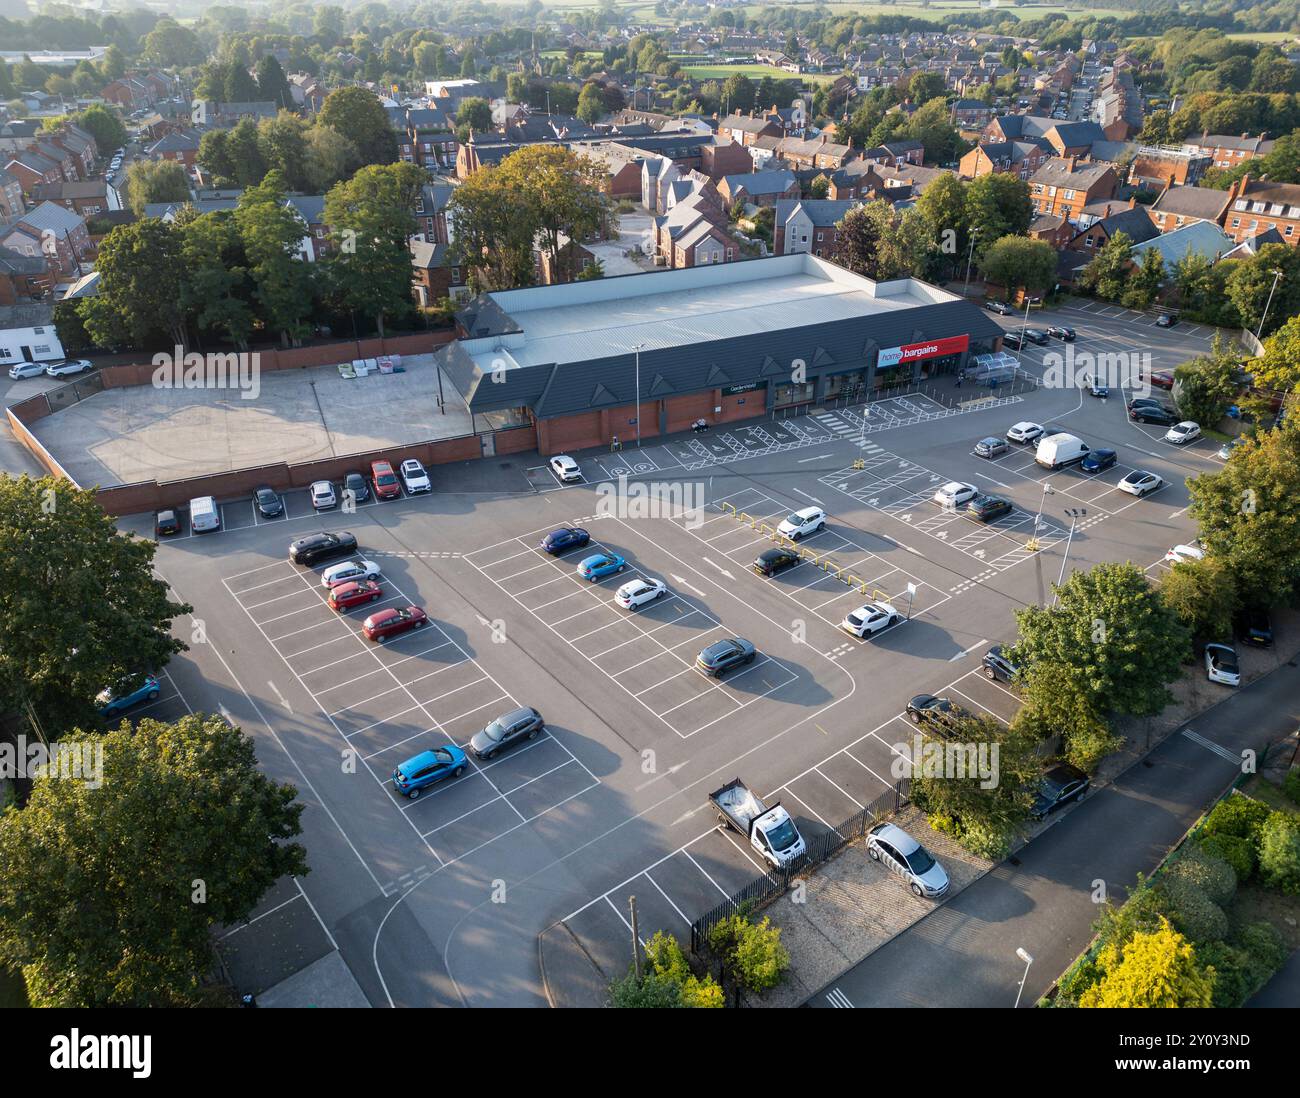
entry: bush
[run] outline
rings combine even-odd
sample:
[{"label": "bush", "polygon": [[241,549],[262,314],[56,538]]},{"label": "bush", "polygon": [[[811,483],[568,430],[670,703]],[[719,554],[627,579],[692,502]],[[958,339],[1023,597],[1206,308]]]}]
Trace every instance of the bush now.
[{"label": "bush", "polygon": [[1275,811],[1269,815],[1259,832],[1259,866],[1262,879],[1268,887],[1277,889],[1287,894],[1300,894],[1300,825],[1286,813]]},{"label": "bush", "polygon": [[1229,862],[1198,849],[1193,849],[1186,853],[1170,866],[1166,872],[1166,880],[1173,879],[1185,880],[1201,889],[1212,902],[1222,907],[1229,904],[1236,892],[1237,877]]},{"label": "bush", "polygon": [[1225,939],[1228,932],[1228,921],[1225,912],[1199,887],[1188,880],[1174,876],[1160,883],[1159,889],[1168,903],[1170,920],[1182,935],[1196,945]]},{"label": "bush", "polygon": [[1252,990],[1248,972],[1248,961],[1243,951],[1224,942],[1211,942],[1198,947],[1196,952],[1197,960],[1208,969],[1213,969],[1215,979],[1211,1006],[1231,1009],[1240,1007]]},{"label": "bush", "polygon": [[1292,802],[1300,804],[1300,769],[1291,769],[1285,776],[1282,783],[1282,789],[1284,793]]},{"label": "bush", "polygon": [[1234,941],[1244,955],[1247,965],[1247,973],[1251,981],[1250,994],[1257,990],[1283,965],[1289,954],[1288,948],[1280,932],[1269,922],[1257,922],[1248,925],[1241,930]]},{"label": "bush", "polygon": [[1255,846],[1250,840],[1227,834],[1214,834],[1206,836],[1202,834],[1198,844],[1199,849],[1207,855],[1221,859],[1229,864],[1235,873],[1239,883],[1247,881],[1254,872],[1256,864]]},{"label": "bush", "polygon": [[780,943],[780,928],[770,927],[770,919],[765,917],[761,923],[754,924],[743,914],[734,914],[712,927],[709,933],[709,947],[720,956],[736,981],[748,990],[760,993],[778,985],[791,964],[789,954]]},{"label": "bush", "polygon": [[646,1009],[677,1008],[682,1007],[680,987],[672,981],[661,979],[653,975],[646,975],[639,981],[631,968],[625,977],[611,985],[609,1004],[615,1008]]},{"label": "bush", "polygon": [[679,990],[680,1005],[689,1008],[722,1008],[724,1004],[722,989],[710,975],[706,974],[703,980],[695,976],[676,938],[658,930],[646,948],[647,959],[654,979],[675,984]]},{"label": "bush", "polygon": [[1268,817],[1270,811],[1267,805],[1239,793],[1234,793],[1218,803],[1210,813],[1202,830],[1203,835],[1226,834],[1254,842],[1259,828]]}]

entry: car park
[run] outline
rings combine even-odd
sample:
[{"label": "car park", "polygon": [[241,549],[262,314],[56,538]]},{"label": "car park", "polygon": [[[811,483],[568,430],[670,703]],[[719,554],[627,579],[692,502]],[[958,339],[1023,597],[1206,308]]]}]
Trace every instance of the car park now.
[{"label": "car park", "polygon": [[312,507],[318,511],[331,509],[337,505],[337,500],[333,485],[330,481],[322,480],[314,482],[310,485],[309,493]]},{"label": "car park", "polygon": [[431,483],[427,472],[421,463],[415,459],[406,459],[401,463],[400,471],[403,484],[408,494],[417,494],[431,491]]},{"label": "car park", "polygon": [[488,760],[504,749],[534,738],[544,730],[544,720],[540,712],[530,707],[522,707],[498,717],[473,736],[470,742],[471,749],[479,759]]},{"label": "car park", "polygon": [[1202,435],[1198,424],[1193,421],[1182,421],[1169,428],[1164,437],[1165,441],[1178,445],[1183,445],[1196,440]]},{"label": "car park", "polygon": [[981,494],[970,500],[966,506],[966,516],[978,521],[988,523],[1011,513],[1015,507],[1011,501],[1003,497]]},{"label": "car park", "polygon": [[1204,659],[1207,678],[1212,682],[1229,686],[1239,686],[1241,681],[1240,669],[1235,649],[1227,644],[1211,643],[1205,646]]},{"label": "car park", "polygon": [[667,593],[666,584],[661,580],[634,579],[619,587],[615,595],[615,602],[622,608],[634,611],[639,607],[654,601]]},{"label": "car park", "polygon": [[1086,473],[1093,474],[1101,472],[1115,465],[1117,461],[1117,451],[1110,449],[1101,448],[1092,450],[1082,458],[1079,464],[1080,470]]},{"label": "car park", "polygon": [[936,899],[946,894],[950,885],[947,874],[924,846],[892,822],[874,825],[867,834],[866,843],[869,857],[902,878],[915,896]]},{"label": "car park", "polygon": [[1135,469],[1122,478],[1118,485],[1119,490],[1135,496],[1141,497],[1163,486],[1165,481],[1159,475],[1145,470]]},{"label": "car park", "polygon": [[1086,773],[1071,764],[1062,763],[1047,768],[1040,778],[1029,813],[1031,819],[1041,820],[1062,808],[1083,798],[1089,787],[1090,781]]},{"label": "car park", "polygon": [[903,621],[904,617],[891,604],[881,601],[873,601],[849,612],[840,624],[841,628],[860,638],[869,637]]},{"label": "car park", "polygon": [[1007,303],[995,300],[990,300],[985,303],[986,309],[999,315],[1012,315],[1014,312],[1013,308]]},{"label": "car park", "polygon": [[155,523],[155,535],[160,536],[170,536],[180,532],[180,524],[176,511],[168,509],[157,512]]},{"label": "car park", "polygon": [[1205,558],[1205,552],[1200,546],[1185,544],[1178,544],[1168,550],[1165,556],[1165,561],[1176,564],[1200,560]]},{"label": "car park", "polygon": [[1022,444],[1035,443],[1043,434],[1043,426],[1030,421],[1020,421],[1007,430],[1005,438],[1010,442]]},{"label": "car park", "polygon": [[542,539],[540,546],[547,554],[558,555],[572,548],[586,546],[590,541],[590,536],[587,530],[575,527],[562,527],[551,531]]},{"label": "car park", "polygon": [[383,593],[381,584],[372,579],[347,581],[331,586],[327,601],[328,606],[337,612],[343,612],[359,605],[377,601],[381,598]]},{"label": "car park", "polygon": [[428,619],[425,611],[421,607],[411,606],[403,609],[390,608],[376,612],[368,617],[363,624],[363,633],[367,639],[380,643],[411,630],[423,628]]},{"label": "car park", "polygon": [[1076,339],[1076,333],[1074,329],[1070,327],[1062,325],[1051,325],[1046,330],[1048,335],[1064,342],[1074,342]]},{"label": "car park", "polygon": [[48,363],[45,367],[45,374],[50,377],[62,377],[80,373],[91,368],[90,361],[83,359],[70,359]]},{"label": "car park", "polygon": [[358,546],[356,537],[351,532],[322,532],[308,535],[291,543],[289,550],[289,559],[291,563],[307,566],[312,566],[322,561],[354,552]]},{"label": "car park", "polygon": [[945,484],[937,490],[932,498],[932,501],[946,508],[955,508],[968,502],[979,494],[979,490],[973,485],[965,482],[952,481]]},{"label": "car park", "polygon": [[371,478],[376,498],[380,500],[393,500],[401,497],[402,491],[399,481],[390,463],[384,460],[378,460],[371,463]]},{"label": "car park", "polygon": [[255,505],[258,511],[263,517],[272,518],[282,515],[284,510],[283,504],[278,494],[268,486],[261,486],[254,490],[253,496]]},{"label": "car park", "polygon": [[1129,418],[1136,422],[1168,427],[1178,423],[1177,415],[1162,406],[1146,404],[1132,404],[1129,410]]},{"label": "car park", "polygon": [[778,533],[794,541],[823,530],[826,523],[826,513],[819,507],[807,507],[792,513],[778,525]]},{"label": "car park", "polygon": [[554,475],[562,482],[567,483],[581,481],[582,477],[581,469],[576,461],[567,455],[558,455],[550,459],[549,466]]},{"label": "car park", "polygon": [[118,694],[111,689],[104,689],[96,696],[96,705],[101,718],[110,719],[140,704],[157,700],[160,693],[160,685],[158,679],[150,674],[137,681],[135,685]]},{"label": "car park", "polygon": [[607,576],[622,572],[626,566],[625,559],[617,554],[602,552],[585,557],[577,566],[576,571],[579,576],[593,583]]},{"label": "car park", "polygon": [[43,362],[34,362],[26,361],[13,364],[8,371],[8,375],[11,380],[16,380],[45,375],[48,364]]},{"label": "car park", "polygon": [[1082,460],[1089,453],[1090,447],[1076,436],[1063,432],[1044,434],[1038,442],[1035,453],[1035,460],[1038,465],[1055,471]]},{"label": "car park", "polygon": [[697,655],[696,668],[711,676],[719,677],[732,668],[753,662],[757,654],[755,646],[746,639],[737,637],[720,640],[707,646]]},{"label": "car park", "polygon": [[463,774],[468,765],[467,757],[461,749],[453,745],[446,745],[422,752],[396,767],[393,774],[394,789],[400,794],[412,800],[418,799],[426,788],[449,777],[455,778]]},{"label": "car park", "polygon": [[751,565],[759,575],[771,576],[785,569],[799,564],[802,559],[796,551],[782,547],[765,550],[757,556]]},{"label": "car park", "polygon": [[916,725],[926,725],[942,733],[948,732],[956,722],[970,718],[971,714],[947,698],[922,693],[911,698],[905,707],[908,718]]},{"label": "car park", "polygon": [[989,436],[976,443],[973,451],[976,456],[991,459],[1009,451],[1009,446],[1006,440],[993,436]]},{"label": "car park", "polygon": [[1250,608],[1241,612],[1236,618],[1236,634],[1243,642],[1252,646],[1264,648],[1271,647],[1273,640],[1273,630],[1270,616],[1267,610],[1256,608]]},{"label": "car park", "polygon": [[320,585],[327,589],[346,583],[375,578],[381,574],[381,568],[376,562],[362,559],[357,559],[333,565],[323,571],[320,578]]},{"label": "car park", "polygon": [[985,654],[982,663],[985,677],[992,681],[1000,680],[1006,682],[1013,682],[1019,676],[1019,667],[1010,661],[1003,646],[994,644]]},{"label": "car park", "polygon": [[[353,505],[364,502],[370,498],[370,490],[365,478],[360,472],[352,471],[345,474],[342,484],[345,499],[349,498]],[[350,498],[347,493],[351,493]]]}]

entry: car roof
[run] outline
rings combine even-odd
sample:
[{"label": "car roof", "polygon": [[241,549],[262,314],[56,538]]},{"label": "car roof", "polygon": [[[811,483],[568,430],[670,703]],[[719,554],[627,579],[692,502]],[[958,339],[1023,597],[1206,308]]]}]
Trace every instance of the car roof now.
[{"label": "car roof", "polygon": [[415,770],[438,761],[437,751],[430,749],[416,755],[397,766],[400,771],[405,772]]},{"label": "car roof", "polygon": [[907,856],[919,849],[921,844],[906,832],[896,825],[891,823],[886,823],[873,828],[872,833],[895,848],[900,854]]},{"label": "car roof", "polygon": [[818,506],[808,506],[792,512],[797,516],[810,516],[816,514],[820,514],[822,509]]}]

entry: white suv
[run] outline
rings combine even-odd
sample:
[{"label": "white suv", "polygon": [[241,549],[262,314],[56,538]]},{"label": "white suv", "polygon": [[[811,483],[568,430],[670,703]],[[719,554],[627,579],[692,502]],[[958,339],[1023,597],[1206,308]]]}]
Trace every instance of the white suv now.
[{"label": "white suv", "polygon": [[819,507],[807,507],[793,513],[781,522],[778,527],[778,532],[783,536],[793,541],[797,541],[803,537],[817,532],[825,528],[826,520],[826,513]]},{"label": "white suv", "polygon": [[415,459],[406,459],[401,463],[400,472],[405,488],[408,494],[422,493],[431,491],[431,484],[427,472],[419,461]]},{"label": "white suv", "polygon": [[558,455],[550,459],[549,465],[553,473],[561,482],[568,483],[582,480],[582,474],[578,463],[567,455]]}]

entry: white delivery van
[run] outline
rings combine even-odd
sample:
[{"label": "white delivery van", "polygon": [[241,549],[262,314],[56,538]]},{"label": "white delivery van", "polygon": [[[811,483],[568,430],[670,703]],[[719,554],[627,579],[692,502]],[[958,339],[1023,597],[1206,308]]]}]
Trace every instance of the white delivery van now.
[{"label": "white delivery van", "polygon": [[197,533],[213,531],[219,529],[221,524],[220,513],[216,500],[211,496],[192,498],[189,504],[190,520],[192,532]]},{"label": "white delivery van", "polygon": [[1056,470],[1080,461],[1090,450],[1089,446],[1075,436],[1065,433],[1058,433],[1042,439],[1037,446],[1035,459],[1038,464],[1052,470]]}]

